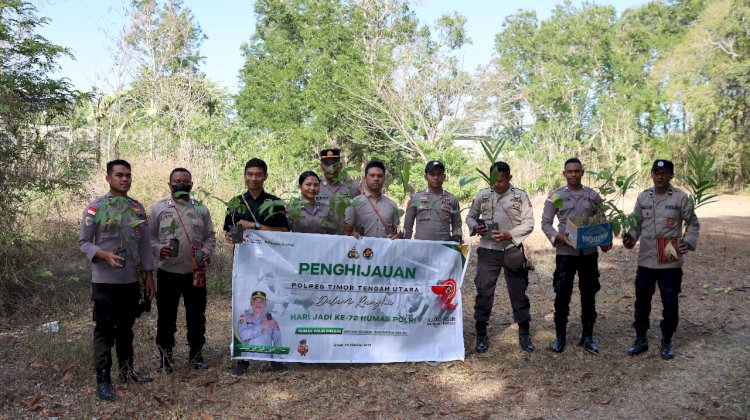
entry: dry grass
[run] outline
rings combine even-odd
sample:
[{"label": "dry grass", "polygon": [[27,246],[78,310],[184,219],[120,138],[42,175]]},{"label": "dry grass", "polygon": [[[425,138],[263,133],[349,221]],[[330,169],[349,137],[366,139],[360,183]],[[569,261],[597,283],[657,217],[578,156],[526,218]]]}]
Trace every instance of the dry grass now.
[{"label": "dry grass", "polygon": [[[200,418],[337,417],[412,418],[417,416],[515,418],[575,418],[722,417],[745,418],[750,416],[750,311],[750,283],[747,276],[750,233],[740,229],[750,226],[750,198],[723,196],[719,204],[700,209],[702,232],[699,252],[689,255],[686,263],[674,361],[662,361],[657,353],[661,304],[655,296],[650,339],[654,349],[634,359],[625,355],[634,335],[631,327],[636,253],[617,246],[600,259],[602,289],[597,300],[599,316],[594,333],[603,352],[596,357],[575,346],[580,329],[578,295],[575,291],[570,316],[569,347],[560,355],[547,350],[555,335],[552,319],[552,250],[537,228],[531,240],[538,269],[531,275],[529,291],[532,302],[532,333],[538,351],[528,355],[519,350],[506,292],[499,286],[490,326],[491,348],[485,355],[468,353],[465,361],[445,363],[433,368],[421,363],[344,365],[294,365],[289,373],[279,377],[265,363],[253,362],[246,378],[231,378],[228,351],[231,313],[229,257],[225,247],[216,262],[221,271],[211,273],[212,292],[209,297],[206,356],[212,366],[205,372],[188,368],[184,325],[178,324],[175,374],[168,376],[155,374],[151,384],[120,386],[116,402],[101,402],[95,396],[90,358],[90,306],[79,292],[62,313],[54,311],[27,318],[17,317],[0,329],[0,381],[0,417]],[[153,311],[136,322],[136,365],[151,371],[157,366],[155,342],[156,315]],[[472,349],[475,258],[463,286],[466,349]],[[87,262],[73,251],[57,254],[66,260],[49,268],[57,282],[58,272],[88,280]],[[62,325],[58,334],[36,332],[36,326],[54,316]],[[731,293],[714,292],[714,287],[733,287]],[[542,201],[534,200],[538,220]]]}]

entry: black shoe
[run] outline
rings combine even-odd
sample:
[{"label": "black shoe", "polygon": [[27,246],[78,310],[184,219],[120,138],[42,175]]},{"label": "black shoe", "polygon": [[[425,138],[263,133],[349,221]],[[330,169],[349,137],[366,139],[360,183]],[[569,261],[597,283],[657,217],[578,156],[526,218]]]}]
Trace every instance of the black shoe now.
[{"label": "black shoe", "polygon": [[249,367],[249,361],[245,360],[240,360],[235,363],[235,365],[231,371],[231,375],[234,377],[240,377],[244,376],[246,372]]},{"label": "black shoe", "polygon": [[635,340],[633,345],[628,349],[628,355],[632,356],[640,354],[648,350],[648,344],[646,336],[638,336]]},{"label": "black shoe", "polygon": [[533,352],[534,348],[534,346],[531,339],[531,335],[527,332],[523,332],[519,334],[519,344],[524,352]]},{"label": "black shoe", "polygon": [[192,359],[191,360],[191,364],[193,365],[194,369],[200,370],[201,369],[208,369],[208,364],[203,357],[202,354],[198,354],[197,356]]},{"label": "black shoe", "polygon": [[670,341],[662,341],[660,348],[660,355],[662,359],[667,360],[674,358],[674,354],[672,342]]},{"label": "black shoe", "polygon": [[598,354],[599,350],[597,344],[591,337],[587,336],[583,336],[580,341],[579,345],[583,346],[585,350],[591,353]]},{"label": "black shoe", "polygon": [[566,343],[566,337],[563,335],[557,335],[555,340],[554,341],[551,346],[552,351],[556,353],[561,353],[564,351]]},{"label": "black shoe", "polygon": [[120,379],[119,377],[121,383],[126,383],[130,382],[135,383],[144,383],[151,382],[151,378],[148,374],[136,372],[132,367],[132,365],[125,365],[120,368]]},{"label": "black shoe", "polygon": [[172,349],[160,350],[160,364],[158,370],[163,373],[167,374],[171,374],[173,371],[173,363],[174,365]]},{"label": "black shoe", "polygon": [[478,335],[477,338],[475,347],[475,351],[478,353],[482,353],[487,352],[489,347],[488,342],[488,336],[486,335]]},{"label": "black shoe", "polygon": [[276,372],[280,374],[284,374],[289,371],[289,368],[286,363],[281,362],[277,362],[271,361],[270,364],[271,368]]},{"label": "black shoe", "polygon": [[96,391],[97,395],[100,399],[109,401],[115,399],[115,391],[112,385],[110,373],[110,369],[97,369],[96,376],[97,383],[96,387]]}]

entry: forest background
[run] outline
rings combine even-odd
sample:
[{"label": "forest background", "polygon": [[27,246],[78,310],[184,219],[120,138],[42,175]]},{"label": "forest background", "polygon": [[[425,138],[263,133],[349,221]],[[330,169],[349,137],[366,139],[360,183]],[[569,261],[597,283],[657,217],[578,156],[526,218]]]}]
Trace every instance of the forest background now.
[{"label": "forest background", "polygon": [[[60,58],[71,51],[38,34],[47,21],[32,3],[21,0],[0,0],[0,224],[0,315],[13,315],[27,298],[40,313],[86,302],[87,278],[75,246],[81,211],[87,202],[106,191],[102,168],[109,159],[124,158],[134,163],[134,195],[148,207],[167,193],[167,173],[176,165],[191,168],[197,187],[225,200],[243,190],[242,168],[248,157],[263,157],[271,168],[267,190],[287,198],[296,195],[296,177],[306,169],[318,170],[318,151],[325,147],[341,147],[356,176],[365,161],[378,157],[389,167],[389,194],[402,203],[407,195],[399,179],[409,172],[413,190],[424,188],[421,175],[426,160],[443,159],[448,169],[447,188],[466,204],[483,185],[465,182],[488,165],[479,147],[479,139],[504,145],[500,157],[512,164],[515,184],[533,193],[545,193],[563,184],[560,172],[565,158],[579,156],[591,172],[618,168],[625,174],[640,172],[641,187],[647,185],[649,164],[656,157],[674,159],[678,175],[684,172],[689,146],[716,158],[716,181],[725,192],[743,192],[750,175],[750,2],[745,0],[702,0],[656,1],[618,13],[611,5],[561,3],[543,21],[533,12],[518,11],[497,28],[492,61],[471,71],[464,70],[456,53],[469,42],[466,18],[456,11],[431,22],[419,22],[408,0],[256,0],[256,30],[243,46],[239,92],[232,94],[201,73],[203,31],[188,7],[178,0],[128,2],[126,24],[113,40],[111,90],[77,91],[66,78],[55,76]],[[218,294],[230,291],[227,252],[217,259]],[[220,200],[205,199],[219,227],[225,210]]]}]

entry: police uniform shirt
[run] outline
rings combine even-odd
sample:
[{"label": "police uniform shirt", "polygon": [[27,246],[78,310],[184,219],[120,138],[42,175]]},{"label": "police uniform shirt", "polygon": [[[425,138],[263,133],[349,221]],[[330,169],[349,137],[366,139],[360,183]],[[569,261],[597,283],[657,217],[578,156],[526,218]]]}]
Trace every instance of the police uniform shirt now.
[{"label": "police uniform shirt", "polygon": [[333,229],[333,225],[331,221],[332,217],[330,213],[330,209],[327,203],[322,201],[317,201],[313,204],[303,204],[298,219],[290,223],[292,232],[309,233],[330,233]]},{"label": "police uniform shirt", "polygon": [[451,235],[461,235],[461,221],[458,201],[455,196],[444,190],[439,194],[431,194],[428,189],[416,193],[411,197],[405,213],[404,226],[404,238],[411,239],[415,220],[416,220],[416,232],[413,239],[451,241]]},{"label": "police uniform shirt", "polygon": [[520,245],[533,231],[534,223],[532,205],[530,200],[525,191],[511,186],[505,193],[499,194],[492,188],[487,188],[479,191],[473,201],[466,219],[466,223],[469,231],[473,232],[480,218],[487,223],[494,223],[498,225],[497,230],[507,231],[512,235],[512,240],[496,241],[492,238],[491,232],[481,237],[479,247],[497,250],[503,250],[514,245]]},{"label": "police uniform shirt", "polygon": [[677,252],[677,261],[664,263],[658,261],[657,237],[682,238],[683,223],[687,223],[687,229],[683,241],[687,243],[690,250],[696,250],[700,226],[698,218],[694,213],[688,195],[683,191],[669,185],[666,193],[660,196],[656,194],[653,187],[647,189],[640,193],[635,204],[634,212],[642,217],[635,227],[631,228],[628,233],[636,242],[640,237],[640,247],[638,259],[638,265],[646,268],[659,269],[681,267],[683,263],[682,253]]},{"label": "police uniform shirt", "polygon": [[339,204],[343,201],[349,202],[353,198],[360,195],[358,183],[349,178],[344,178],[342,181],[330,183],[324,178],[321,182],[319,195],[316,198],[318,201],[327,205],[332,209],[332,216],[338,229],[335,233],[340,234],[344,226],[345,212],[340,214],[340,208]]},{"label": "police uniform shirt", "polygon": [[[198,203],[194,200],[176,200],[169,197],[161,200],[153,205],[149,212],[151,245],[153,254],[158,262],[158,268],[172,273],[185,274],[192,273],[192,251],[191,242],[208,255],[212,255],[215,249],[216,241],[213,224],[207,207]],[[161,248],[169,245],[169,241],[172,237],[179,239],[179,248],[178,257],[171,257],[163,259],[159,258]],[[173,235],[170,228],[173,220],[177,225]]]},{"label": "police uniform shirt", "polygon": [[[245,310],[238,321],[237,327],[239,337],[242,343],[263,346],[281,346],[281,334],[277,323],[275,323],[267,329],[262,328],[263,321],[267,320],[267,316],[254,316],[251,310]],[[271,358],[275,357],[271,354],[254,352],[249,352],[243,351],[242,356],[250,356]]]},{"label": "police uniform shirt", "polygon": [[[259,209],[264,203],[279,200],[279,198],[264,191],[255,200],[252,196],[249,191],[237,197],[240,199],[240,206],[236,211],[226,215],[223,228],[224,231],[229,231],[229,228],[241,220],[245,220],[254,223],[253,215],[259,224],[272,227],[285,228],[289,228],[284,206],[279,205],[275,205],[271,208],[265,209],[261,215]],[[248,205],[252,214],[248,211]]]},{"label": "police uniform shirt", "polygon": [[395,231],[399,224],[399,217],[396,203],[392,200],[384,195],[376,198],[367,190],[352,200],[352,205],[346,209],[345,222],[345,226],[353,226],[355,231],[360,232],[361,227],[364,227],[364,236],[386,238]]},{"label": "police uniform shirt", "polygon": [[[571,256],[588,255],[597,252],[597,247],[591,247],[580,250],[560,242],[556,242],[556,237],[559,233],[563,233],[567,232],[567,222],[570,218],[579,217],[586,217],[594,214],[596,206],[603,201],[600,195],[594,190],[588,187],[584,186],[579,191],[571,190],[566,186],[557,189],[551,193],[544,204],[541,226],[543,232],[550,242],[555,246],[557,255],[567,255]],[[559,209],[554,206],[554,196],[559,197],[563,204]],[[553,222],[556,214],[558,221],[557,231],[553,226]]]},{"label": "police uniform shirt", "polygon": [[[92,263],[92,283],[129,284],[139,280],[136,267],[138,260],[143,271],[153,271],[153,258],[151,253],[149,229],[145,209],[138,201],[130,197],[125,197],[126,205],[117,206],[123,201],[114,202],[115,198],[110,193],[93,201],[87,206],[83,213],[79,238],[79,245],[80,249]],[[94,257],[99,250],[114,252],[119,247],[125,247],[127,254],[124,268],[112,268],[106,261]],[[110,223],[103,227],[93,220],[97,212],[106,211],[108,206],[111,213],[118,213],[122,215],[122,221]],[[131,221],[144,221],[139,226],[129,227]]]}]

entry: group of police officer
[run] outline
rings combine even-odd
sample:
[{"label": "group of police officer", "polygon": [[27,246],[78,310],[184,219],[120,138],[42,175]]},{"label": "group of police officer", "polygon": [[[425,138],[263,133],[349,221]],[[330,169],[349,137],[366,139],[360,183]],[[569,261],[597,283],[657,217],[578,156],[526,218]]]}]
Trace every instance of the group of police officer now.
[{"label": "group of police officer", "polygon": [[[130,164],[122,159],[107,163],[108,194],[91,202],[84,211],[79,242],[81,250],[92,263],[92,291],[94,327],[93,341],[98,397],[111,401],[115,395],[111,380],[111,347],[116,346],[121,382],[147,382],[150,377],[133,370],[132,327],[146,300],[156,296],[158,313],[156,342],[160,356],[160,371],[172,373],[176,317],[180,296],[185,299],[189,361],[196,370],[208,367],[201,351],[205,342],[206,268],[217,245],[209,211],[189,197],[193,179],[185,167],[172,170],[168,184],[172,194],[154,205],[147,216],[143,205],[127,195],[132,179]],[[398,239],[405,238],[462,242],[462,226],[458,199],[443,188],[447,167],[436,159],[425,164],[426,189],[411,194],[401,231],[397,203],[383,194],[386,171],[384,164],[374,159],[366,164],[362,192],[354,181],[342,175],[341,149],[325,149],[320,152],[323,179],[310,170],[299,176],[301,208],[291,219],[278,198],[263,189],[269,171],[263,159],[251,158],[243,169],[247,191],[236,198],[241,205],[228,209],[223,228],[228,242],[233,229],[309,232]],[[647,336],[652,297],[658,284],[663,304],[661,355],[665,360],[673,357],[672,336],[677,326],[683,255],[697,245],[699,224],[686,193],[670,185],[675,170],[671,161],[656,160],[650,171],[654,184],[639,195],[634,210],[640,216],[638,224],[623,235],[623,246],[631,248],[641,239],[636,278],[635,322],[636,340],[627,353],[634,356],[648,350]],[[534,227],[532,204],[527,193],[511,184],[511,170],[507,162],[495,162],[490,170],[495,183],[476,194],[465,221],[471,236],[479,235],[475,306],[476,352],[481,354],[489,349],[488,327],[498,275],[503,271],[522,351],[534,351],[530,330],[530,301],[526,293],[529,269],[533,269],[522,244]],[[557,353],[565,350],[567,319],[575,276],[578,272],[581,303],[582,336],[579,344],[588,352],[599,352],[592,330],[596,319],[595,296],[600,287],[597,248],[575,249],[565,231],[569,218],[591,216],[602,199],[594,190],[580,184],[584,171],[581,161],[573,157],[565,162],[563,173],[567,185],[554,191],[545,203],[541,228],[556,250],[556,266],[553,278],[556,337],[550,348]],[[267,336],[278,333],[278,323],[255,313],[255,309],[265,306],[265,295],[258,291],[251,298],[251,307],[241,325],[251,337],[255,327]],[[240,360],[231,371],[235,377],[244,375],[249,362]],[[273,360],[270,365],[278,372],[289,370],[285,364]],[[154,265],[158,265],[156,288],[152,276]],[[143,291],[139,286],[139,276],[143,276]],[[552,226],[555,216],[558,220],[557,230]],[[606,253],[612,246],[600,247]]]}]

